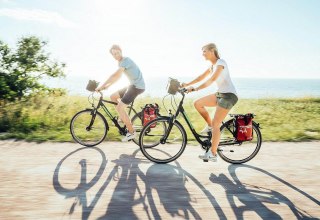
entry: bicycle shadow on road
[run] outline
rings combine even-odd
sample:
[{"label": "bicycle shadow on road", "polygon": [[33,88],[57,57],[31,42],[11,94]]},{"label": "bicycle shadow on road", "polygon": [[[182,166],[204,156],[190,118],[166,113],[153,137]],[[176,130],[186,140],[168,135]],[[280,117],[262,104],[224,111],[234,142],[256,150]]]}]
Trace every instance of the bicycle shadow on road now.
[{"label": "bicycle shadow on road", "polygon": [[[56,191],[67,199],[70,198],[75,198],[75,200],[70,208],[69,215],[72,215],[74,211],[77,204],[82,205],[82,219],[88,219],[88,218],[98,201],[103,191],[107,186],[110,181],[110,179],[107,180],[96,195],[92,202],[88,205],[87,196],[87,191],[96,184],[99,180],[105,169],[107,164],[107,160],[105,155],[103,151],[98,148],[94,147],[88,148],[84,147],[74,151],[70,153],[60,160],[55,169],[53,177],[53,186]],[[63,186],[64,182],[59,179],[59,175],[61,175],[61,170],[64,163],[71,157],[80,152],[81,151],[96,151],[101,157],[101,163],[99,168],[97,172],[91,180],[88,180],[87,175],[87,159],[80,159],[79,164],[81,167],[81,171],[79,183],[75,188],[68,188]]]},{"label": "bicycle shadow on road", "polygon": [[[263,219],[267,218],[272,219],[282,219],[282,217],[277,213],[269,208],[266,204],[280,205],[281,206],[286,205],[290,209],[297,219],[315,219],[308,212],[300,209],[291,201],[286,196],[279,192],[268,188],[244,183],[241,182],[236,173],[237,168],[245,168],[255,170],[276,180],[296,191],[300,193],[318,205],[320,205],[320,202],[311,196],[299,189],[282,179],[274,175],[267,171],[260,168],[249,165],[243,164],[241,165],[231,165],[228,167],[229,173],[233,179],[229,179],[225,174],[214,175],[216,174],[211,174],[210,179],[212,183],[219,184],[225,189],[226,196],[233,211],[237,219],[244,219],[244,212],[248,211],[252,211],[254,212]],[[236,204],[236,200],[240,201],[242,205]]]},{"label": "bicycle shadow on road", "polygon": [[134,212],[134,207],[138,205],[142,205],[147,219],[164,219],[169,216],[172,218],[193,219],[203,219],[192,204],[192,198],[186,186],[186,182],[191,180],[205,196],[214,209],[207,212],[215,212],[222,219],[227,219],[221,208],[216,200],[208,190],[194,177],[180,166],[177,161],[175,165],[167,164],[153,164],[144,172],[139,168],[139,164],[144,163],[150,164],[149,161],[136,158],[136,153],[140,151],[138,150],[131,155],[122,154],[117,160],[113,161],[117,166],[121,167],[122,171],[105,213],[106,214],[97,219],[145,219]]},{"label": "bicycle shadow on road", "polygon": [[[211,193],[194,177],[180,166],[178,162],[175,162],[176,165],[162,164],[154,164],[145,159],[136,158],[136,154],[141,150],[136,150],[130,155],[126,154],[122,154],[119,158],[108,163],[109,164],[115,164],[105,180],[101,179],[101,175],[105,170],[107,164],[107,160],[103,151],[98,148],[81,148],[68,154],[58,163],[53,176],[53,186],[56,191],[67,199],[74,198],[75,200],[71,206],[68,215],[70,216],[74,213],[76,205],[80,204],[82,219],[88,219],[98,203],[109,184],[113,182],[112,193],[104,214],[97,219],[138,219],[142,218],[139,212],[147,219],[162,219],[164,215],[186,219],[202,219],[197,210],[192,206],[192,198],[186,186],[187,181],[192,181],[202,193],[207,200],[212,205],[213,209],[208,211],[213,212],[222,219],[227,219],[219,204]],[[62,167],[66,160],[81,151],[87,152],[94,151],[101,155],[101,165],[93,178],[87,178],[87,161],[86,156],[77,158],[81,167],[80,184],[72,189],[64,187],[59,178]],[[88,203],[87,195],[87,191],[98,182],[103,185],[98,188],[91,203]],[[146,170],[142,171],[139,165],[145,165]],[[100,207],[98,213],[102,212]],[[136,206],[139,211],[137,212],[135,208]]]}]

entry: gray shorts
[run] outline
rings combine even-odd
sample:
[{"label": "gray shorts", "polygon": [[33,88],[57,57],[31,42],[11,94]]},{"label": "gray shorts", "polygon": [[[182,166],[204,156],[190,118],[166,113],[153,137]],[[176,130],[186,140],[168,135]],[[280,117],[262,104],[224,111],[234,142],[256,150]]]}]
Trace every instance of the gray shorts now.
[{"label": "gray shorts", "polygon": [[226,109],[230,109],[237,103],[238,99],[238,98],[235,94],[231,93],[224,93],[216,92],[215,94],[217,98],[217,104],[221,107]]},{"label": "gray shorts", "polygon": [[129,86],[124,88],[118,91],[119,94],[122,102],[127,105],[134,101],[134,100],[137,96],[145,91],[144,89],[139,89],[134,86],[135,85],[131,85]]}]

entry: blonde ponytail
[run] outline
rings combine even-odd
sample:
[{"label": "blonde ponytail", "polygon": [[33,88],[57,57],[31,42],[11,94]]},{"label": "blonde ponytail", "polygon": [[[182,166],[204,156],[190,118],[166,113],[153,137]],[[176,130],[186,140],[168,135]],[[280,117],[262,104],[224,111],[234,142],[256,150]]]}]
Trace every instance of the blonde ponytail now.
[{"label": "blonde ponytail", "polygon": [[219,56],[218,50],[215,44],[214,43],[210,43],[208,44],[203,46],[202,49],[203,50],[205,49],[211,51],[212,53],[213,51],[215,55],[219,60],[220,58],[220,54]]}]

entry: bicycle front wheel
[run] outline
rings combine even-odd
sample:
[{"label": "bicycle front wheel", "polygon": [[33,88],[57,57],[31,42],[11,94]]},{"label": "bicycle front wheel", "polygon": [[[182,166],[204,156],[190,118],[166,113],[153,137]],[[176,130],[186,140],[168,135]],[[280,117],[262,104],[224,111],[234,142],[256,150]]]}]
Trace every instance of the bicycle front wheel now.
[{"label": "bicycle front wheel", "polygon": [[[174,122],[166,140],[163,144],[161,140],[170,128],[169,127],[170,118],[165,117],[161,117],[154,120],[150,122],[142,129],[139,140],[141,150],[145,157],[152,161],[156,163],[168,163],[173,161],[180,157],[184,150],[186,146],[187,140],[187,136],[185,131],[181,124],[177,121]],[[157,147],[149,147],[155,145]]]},{"label": "bicycle front wheel", "polygon": [[136,136],[133,140],[133,142],[138,145],[139,145],[139,140],[140,132],[142,131],[143,127],[142,116],[142,112],[139,112],[133,116],[131,120],[132,125],[134,130],[135,130],[136,134]]},{"label": "bicycle front wheel", "polygon": [[219,146],[218,151],[219,156],[225,161],[234,164],[239,164],[247,162],[255,157],[259,151],[261,146],[262,141],[262,137],[258,126],[254,121],[252,125],[253,129],[253,137],[251,141],[237,142],[234,136],[235,128],[233,119],[231,119],[222,126],[220,130],[221,132],[220,142],[221,146]]},{"label": "bicycle front wheel", "polygon": [[[132,141],[138,145],[139,145],[139,140],[140,134],[144,126],[143,125],[143,112],[140,112],[133,116],[133,117],[131,120],[133,127],[136,133],[136,137]],[[159,122],[158,126],[161,126],[157,128],[158,132],[162,131],[163,135],[164,134],[166,127],[165,123],[161,123]],[[147,145],[145,145],[146,148],[150,147],[154,147],[158,145],[161,142],[157,141],[153,142],[155,143],[151,143],[151,142]],[[148,133],[148,132],[149,131],[145,132]],[[151,127],[153,127],[152,125]]]},{"label": "bicycle front wheel", "polygon": [[93,110],[88,109],[78,112],[72,119],[70,125],[70,131],[73,138],[76,142],[82,145],[90,147],[100,144],[105,138],[107,134],[108,130],[108,125],[106,120],[101,113],[98,112],[94,113]]}]

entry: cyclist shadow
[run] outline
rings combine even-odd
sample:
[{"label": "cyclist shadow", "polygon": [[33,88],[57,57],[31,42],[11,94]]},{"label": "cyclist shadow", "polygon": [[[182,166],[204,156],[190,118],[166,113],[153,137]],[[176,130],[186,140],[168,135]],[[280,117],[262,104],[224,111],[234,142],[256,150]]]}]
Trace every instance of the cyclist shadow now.
[{"label": "cyclist shadow", "polygon": [[[137,217],[133,210],[135,206],[142,204],[145,213],[148,219],[162,219],[163,215],[162,211],[159,211],[160,205],[172,218],[193,219],[202,219],[200,215],[192,205],[192,200],[187,188],[186,187],[186,181],[190,179],[201,189],[216,210],[218,216],[222,219],[227,219],[221,208],[214,198],[199,181],[187,172],[176,162],[177,166],[166,164],[154,164],[150,166],[144,174],[139,167],[139,164],[144,163],[145,160],[137,159],[135,156],[136,152],[131,155],[122,154],[117,160],[111,161],[116,163],[116,167],[120,167],[122,171],[105,214],[98,219],[138,219],[142,216]],[[148,160],[146,163],[150,163]]]},{"label": "cyclist shadow", "polygon": [[[212,183],[216,183],[221,185],[225,190],[229,203],[232,208],[237,219],[244,219],[244,212],[249,211],[253,211],[263,219],[267,218],[272,219],[282,219],[282,217],[272,210],[265,205],[265,203],[269,204],[278,205],[287,205],[290,209],[297,219],[315,219],[306,212],[302,210],[297,207],[284,195],[274,190],[266,188],[243,183],[240,180],[236,174],[236,168],[247,168],[255,170],[263,173],[277,180],[291,188],[297,191],[308,198],[312,201],[319,205],[320,205],[319,201],[297,188],[293,186],[289,183],[274,175],[262,169],[249,165],[230,165],[228,169],[232,179],[230,179],[224,174],[214,175],[216,174],[211,174],[210,179]],[[236,205],[236,199],[240,201],[242,205]]]},{"label": "cyclist shadow", "polygon": [[[206,196],[219,217],[222,219],[227,219],[224,213],[216,200],[212,195],[198,180],[185,170],[176,162],[176,166],[165,164],[161,165],[157,164],[153,164],[143,172],[139,166],[145,163],[150,164],[149,160],[136,158],[136,154],[141,151],[138,149],[130,155],[122,154],[118,159],[111,161],[114,165],[111,171],[103,181],[90,203],[87,197],[89,190],[99,182],[101,184],[101,177],[105,170],[108,161],[103,151],[96,147],[88,148],[84,147],[76,150],[63,157],[57,165],[53,175],[53,186],[56,191],[67,199],[75,198],[68,212],[64,214],[70,216],[74,214],[79,205],[81,209],[81,219],[88,219],[92,213],[107,187],[112,183],[117,183],[112,188],[113,192],[105,212],[105,213],[97,219],[138,219],[142,216],[137,216],[137,212],[133,209],[139,205],[138,209],[142,210],[148,219],[162,219],[163,210],[171,216],[186,219],[201,219],[200,215],[192,205],[192,199],[186,186],[186,181],[191,180],[202,192]],[[71,162],[73,167],[74,161],[78,162],[80,166],[80,182],[71,189],[69,184],[74,182],[71,176],[65,179],[64,169],[66,164]],[[92,174],[89,152],[99,153],[101,159],[101,163],[96,170],[95,175],[90,177],[90,173]],[[159,210],[160,206],[162,211]]]},{"label": "cyclist shadow", "polygon": [[[117,159],[112,161],[115,165],[113,169],[117,171],[114,180],[118,183],[115,187],[112,195],[105,214],[97,219],[139,219],[133,211],[133,207],[139,204],[143,204],[144,210],[147,211],[148,207],[145,201],[145,195],[143,195],[143,191],[138,184],[139,178],[144,182],[145,178],[144,173],[140,169],[138,165],[143,162],[142,160],[135,158],[136,151],[131,155],[123,154]],[[135,194],[138,193],[138,196]],[[121,172],[118,171],[121,170]]]},{"label": "cyclist shadow", "polygon": [[[111,199],[104,216],[103,216],[98,219],[140,219],[134,212],[133,209],[136,205],[142,204],[144,212],[145,212],[149,219],[162,219],[157,209],[152,193],[152,189],[156,190],[161,203],[166,211],[172,216],[181,216],[178,211],[182,210],[186,214],[189,210],[195,219],[200,219],[200,216],[190,204],[190,196],[185,186],[185,179],[183,174],[173,166],[169,165],[153,165],[147,169],[146,174],[139,169],[139,164],[144,163],[145,160],[136,159],[134,155],[122,154],[118,159],[113,161],[116,167],[121,170],[121,174],[118,178],[118,182],[115,188]],[[144,184],[138,184],[141,179]]]},{"label": "cyclist shadow", "polygon": [[[200,215],[194,208],[191,203],[192,201],[191,197],[186,187],[187,178],[185,173],[183,169],[167,164],[163,164],[161,165],[153,165],[147,170],[146,175],[146,180],[148,201],[150,205],[154,218],[161,218],[155,204],[155,199],[153,195],[157,195],[159,200],[166,212],[170,214],[172,218],[173,217],[180,217],[186,219],[190,219],[189,213],[191,214],[193,219],[201,219]],[[157,193],[151,193],[153,189]]]}]

